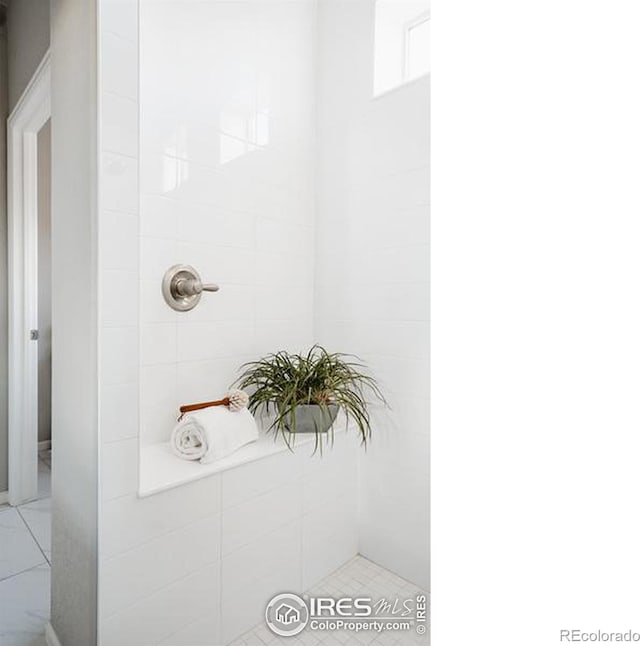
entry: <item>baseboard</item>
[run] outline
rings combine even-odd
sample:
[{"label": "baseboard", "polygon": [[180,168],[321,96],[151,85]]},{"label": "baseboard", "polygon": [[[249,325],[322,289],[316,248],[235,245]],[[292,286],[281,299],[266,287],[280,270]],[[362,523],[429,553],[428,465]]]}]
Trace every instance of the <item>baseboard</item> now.
[{"label": "baseboard", "polygon": [[58,638],[50,622],[48,622],[45,628],[45,641],[47,646],[61,646],[61,643]]},{"label": "baseboard", "polygon": [[4,492],[0,492],[0,505],[9,503],[9,492],[7,491],[2,491]]},{"label": "baseboard", "polygon": [[51,440],[47,440],[39,442],[38,443],[38,451],[41,451],[51,449]]}]

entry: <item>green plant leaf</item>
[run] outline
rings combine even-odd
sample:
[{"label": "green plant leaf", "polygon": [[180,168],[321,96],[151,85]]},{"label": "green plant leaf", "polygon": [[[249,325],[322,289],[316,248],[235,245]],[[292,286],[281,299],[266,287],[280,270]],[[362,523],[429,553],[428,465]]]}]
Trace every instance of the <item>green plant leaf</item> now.
[{"label": "green plant leaf", "polygon": [[[293,450],[297,427],[296,408],[301,405],[318,405],[322,415],[329,415],[329,404],[336,404],[345,414],[347,425],[351,419],[358,429],[362,444],[365,448],[371,437],[371,427],[367,397],[372,397],[387,407],[386,401],[376,381],[368,372],[364,362],[355,355],[340,353],[329,353],[322,346],[315,344],[305,355],[293,354],[282,351],[268,355],[257,361],[247,363],[242,366],[243,371],[234,384],[250,392],[249,410],[253,413],[263,411],[269,414],[273,411],[276,415],[268,430],[274,433],[274,440],[280,434],[290,450]],[[321,454],[325,435],[334,443],[333,424],[326,435],[314,420],[315,436],[314,453],[319,450]]]}]

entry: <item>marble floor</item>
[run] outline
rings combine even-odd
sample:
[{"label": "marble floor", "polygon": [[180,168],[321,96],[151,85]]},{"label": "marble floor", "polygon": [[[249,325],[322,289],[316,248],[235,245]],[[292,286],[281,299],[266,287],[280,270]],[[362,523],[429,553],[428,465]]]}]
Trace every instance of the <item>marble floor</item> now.
[{"label": "marble floor", "polygon": [[[415,598],[421,591],[417,586],[361,556],[357,556],[306,592],[311,596],[325,596],[337,599],[345,597],[369,597],[375,600],[382,599],[390,600]],[[430,642],[428,629],[424,635],[417,634],[414,621],[409,631],[392,630],[377,633],[371,630],[357,632],[345,630],[310,631],[309,626],[296,637],[279,637],[272,633],[264,622],[262,622],[233,642],[228,646],[275,646],[279,645],[300,646],[428,646]]]},{"label": "marble floor", "polygon": [[49,618],[50,604],[51,522],[51,460],[49,451],[40,452],[38,466],[38,500],[16,507],[0,504],[0,646],[44,646],[44,629]]}]

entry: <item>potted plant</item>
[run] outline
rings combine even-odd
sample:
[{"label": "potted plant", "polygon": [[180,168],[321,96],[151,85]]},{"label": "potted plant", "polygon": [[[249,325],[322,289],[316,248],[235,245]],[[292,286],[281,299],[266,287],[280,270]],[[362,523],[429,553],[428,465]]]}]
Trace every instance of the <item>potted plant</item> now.
[{"label": "potted plant", "polygon": [[275,417],[268,430],[274,432],[277,437],[280,432],[290,449],[289,440],[299,433],[315,433],[316,449],[322,449],[322,439],[330,430],[333,441],[333,424],[340,409],[344,412],[347,422],[353,420],[358,429],[363,446],[370,439],[371,429],[367,396],[372,396],[386,406],[386,401],[373,377],[367,374],[365,366],[353,355],[327,352],[322,346],[314,345],[306,355],[294,354],[282,351],[243,365],[244,371],[236,382],[240,388],[251,391],[249,409],[253,414],[260,409],[268,414],[273,413]]}]

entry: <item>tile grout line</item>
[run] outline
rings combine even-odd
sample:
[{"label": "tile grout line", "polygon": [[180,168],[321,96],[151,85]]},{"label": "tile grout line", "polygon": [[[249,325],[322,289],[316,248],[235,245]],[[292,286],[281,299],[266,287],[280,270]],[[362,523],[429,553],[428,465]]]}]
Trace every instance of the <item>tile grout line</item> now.
[{"label": "tile grout line", "polygon": [[16,573],[0,579],[0,584],[25,573],[43,566],[44,565],[50,566],[45,556],[45,562],[39,563],[28,568],[23,569]]},{"label": "tile grout line", "polygon": [[[170,530],[158,534],[149,539],[137,543],[122,550],[102,555],[102,560],[106,562],[126,554],[154,542],[194,525],[199,522],[202,522],[208,519],[211,519],[218,515],[221,515],[222,511],[217,511],[195,519]],[[137,494],[128,494],[115,499],[111,499],[105,502],[110,502],[113,500],[118,500],[125,497],[135,498]]]},{"label": "tile grout line", "polygon": [[[179,584],[205,570],[214,568],[218,569],[217,560],[213,560],[208,563],[189,573],[148,592],[143,596],[137,599],[132,603],[120,609],[111,612],[104,617],[105,620],[109,620],[141,605],[151,597],[161,593],[175,585]],[[199,618],[189,624],[202,620],[202,617]],[[166,639],[172,635],[166,635],[161,639]]]},{"label": "tile grout line", "polygon": [[[222,634],[222,623],[223,619],[222,610],[222,554],[221,550],[216,561],[215,561],[218,575],[217,580],[218,602],[219,630],[220,638]],[[220,516],[219,539],[220,549],[222,545],[222,538],[223,532],[222,527],[223,521],[222,504],[223,492],[222,494],[223,482],[223,478],[220,478],[220,485],[218,494],[221,511],[219,512]],[[196,620],[189,622],[186,626],[182,626],[169,634],[163,637],[161,642],[159,642],[160,645],[173,637],[189,626],[195,625],[203,619],[199,616]]]},{"label": "tile grout line", "polygon": [[50,566],[51,564],[46,554],[30,527],[26,520],[23,516],[21,512],[19,507],[16,507],[16,511],[26,527],[29,533],[33,539],[45,560],[46,563]]}]

